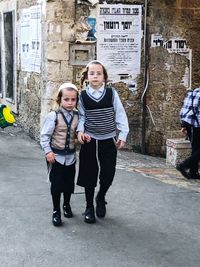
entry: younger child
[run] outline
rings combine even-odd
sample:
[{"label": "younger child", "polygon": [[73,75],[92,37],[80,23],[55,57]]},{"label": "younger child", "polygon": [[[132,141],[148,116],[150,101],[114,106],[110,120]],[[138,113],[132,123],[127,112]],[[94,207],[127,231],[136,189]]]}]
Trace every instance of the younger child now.
[{"label": "younger child", "polygon": [[[98,178],[99,178],[100,188],[95,200],[96,200],[96,215],[99,217],[105,217],[106,213],[106,206],[105,195],[112,183],[115,173],[117,152],[117,148],[120,149],[124,147],[129,130],[128,122],[126,114],[118,94],[114,88],[108,87],[106,86],[108,75],[104,65],[100,62],[95,60],[90,62],[83,73],[81,82],[87,82],[87,88],[81,92],[79,104],[79,123],[77,129],[78,135],[78,139],[81,144],[79,168],[79,172],[77,184],[85,188],[86,206],[84,222],[89,223],[95,223],[96,219],[95,217],[93,200]],[[116,138],[116,127],[120,131],[117,140]]]},{"label": "younger child", "polygon": [[68,83],[64,83],[59,87],[57,98],[57,103],[60,107],[55,111],[51,111],[47,116],[41,131],[40,144],[45,153],[48,166],[50,171],[49,175],[49,179],[51,183],[51,193],[53,205],[53,211],[52,222],[54,226],[58,226],[62,225],[60,206],[61,193],[63,193],[64,199],[63,208],[64,216],[68,218],[72,217],[73,215],[70,204],[71,195],[74,191],[75,167],[76,158],[75,149],[76,128],[78,123],[78,113],[74,110],[77,104],[78,96],[78,89],[74,84]]}]

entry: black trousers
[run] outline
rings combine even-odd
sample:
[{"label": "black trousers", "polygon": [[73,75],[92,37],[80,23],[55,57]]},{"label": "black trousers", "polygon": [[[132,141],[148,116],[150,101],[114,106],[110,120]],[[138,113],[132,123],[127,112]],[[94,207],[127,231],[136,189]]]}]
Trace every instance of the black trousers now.
[{"label": "black trousers", "polygon": [[75,184],[74,185],[75,175],[75,163],[71,165],[67,166],[61,164],[57,162],[55,162],[52,166],[49,176],[49,177],[51,184],[51,192],[52,194],[59,193],[73,193]]},{"label": "black trousers", "polygon": [[183,164],[185,168],[190,169],[190,173],[193,174],[197,174],[198,172],[200,156],[200,127],[192,127],[188,125],[186,128],[187,128],[187,131],[189,139],[191,143],[192,151],[191,156],[189,157],[181,163]]},{"label": "black trousers", "polygon": [[114,138],[103,140],[97,140],[93,139],[88,143],[81,145],[79,156],[79,172],[77,181],[77,185],[84,187],[96,187],[98,179],[99,177],[99,182],[101,186],[109,187],[112,183],[114,178],[116,166],[117,151]]}]

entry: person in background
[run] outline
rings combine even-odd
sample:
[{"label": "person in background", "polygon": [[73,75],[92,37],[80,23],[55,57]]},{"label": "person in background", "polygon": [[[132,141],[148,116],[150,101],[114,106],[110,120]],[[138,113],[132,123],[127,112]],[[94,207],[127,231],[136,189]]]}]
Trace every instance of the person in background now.
[{"label": "person in background", "polygon": [[[116,165],[117,149],[121,149],[125,147],[126,140],[129,130],[128,120],[124,109],[118,94],[114,88],[108,87],[106,85],[108,77],[107,71],[102,63],[96,60],[89,63],[82,75],[81,84],[85,82],[87,83],[86,89],[81,91],[78,108],[79,112],[79,123],[77,129],[78,135],[78,139],[81,144],[79,156],[79,170],[77,184],[85,188],[86,207],[84,215],[84,221],[87,223],[95,223],[96,221],[94,206],[94,200],[95,188],[97,185],[98,177],[99,179],[100,187],[96,197],[96,213],[97,217],[102,218],[106,216],[106,203],[105,196],[112,183],[114,178]],[[117,139],[116,129],[118,129],[119,133]],[[87,133],[87,138],[84,137]]]},{"label": "person in background", "polygon": [[182,162],[178,164],[177,164],[176,168],[182,175],[188,179],[200,179],[200,176],[198,171],[199,167],[200,153],[200,88],[197,88],[193,90],[188,92],[184,100],[183,105],[180,112],[181,128],[181,132],[182,132],[186,135],[187,135],[191,143],[192,151],[191,156],[186,159]]},{"label": "person in background", "polygon": [[74,84],[68,83],[64,83],[59,87],[57,98],[58,109],[49,113],[45,120],[41,131],[40,140],[41,146],[45,153],[49,172],[49,179],[51,183],[50,189],[53,203],[53,209],[52,222],[54,226],[58,226],[62,225],[60,205],[61,193],[63,193],[64,200],[63,203],[63,208],[64,216],[68,218],[72,217],[73,215],[70,204],[71,195],[74,191],[75,169],[76,158],[75,149],[76,130],[78,122],[78,113],[75,109],[78,99],[78,89]]}]

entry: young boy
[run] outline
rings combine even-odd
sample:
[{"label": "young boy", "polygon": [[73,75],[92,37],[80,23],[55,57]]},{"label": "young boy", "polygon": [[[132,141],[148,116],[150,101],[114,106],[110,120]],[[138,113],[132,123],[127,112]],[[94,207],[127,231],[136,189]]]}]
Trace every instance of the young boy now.
[{"label": "young boy", "polygon": [[[117,149],[120,149],[124,147],[129,130],[128,121],[125,111],[118,95],[115,89],[106,86],[108,75],[104,65],[98,61],[91,61],[86,67],[86,69],[82,76],[82,84],[87,80],[88,86],[81,93],[79,104],[79,113],[80,119],[77,130],[78,134],[78,139],[81,144],[79,168],[79,172],[77,184],[85,188],[86,206],[84,222],[89,223],[95,223],[96,220],[94,212],[94,207],[93,203],[95,188],[99,177],[100,188],[96,198],[96,215],[101,218],[106,216],[106,205],[105,196],[114,179],[116,165]],[[119,131],[118,139],[116,137],[116,127]],[[87,140],[85,137],[87,133]]]},{"label": "young boy", "polygon": [[74,191],[75,167],[76,158],[75,149],[76,128],[78,123],[78,113],[74,110],[77,104],[78,96],[78,89],[74,84],[68,83],[64,83],[59,87],[57,98],[57,103],[59,107],[56,111],[51,111],[47,116],[42,127],[40,141],[41,146],[45,153],[48,166],[50,170],[49,177],[51,184],[51,193],[53,205],[53,211],[52,222],[54,226],[59,226],[62,224],[60,207],[61,192],[64,197],[63,208],[64,216],[68,218],[72,217],[73,215],[70,204],[71,195]]}]

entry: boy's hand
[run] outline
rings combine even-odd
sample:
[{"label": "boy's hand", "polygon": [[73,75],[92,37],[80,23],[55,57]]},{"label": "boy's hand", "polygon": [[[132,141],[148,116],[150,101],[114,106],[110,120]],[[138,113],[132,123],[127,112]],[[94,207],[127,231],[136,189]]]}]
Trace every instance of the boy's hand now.
[{"label": "boy's hand", "polygon": [[116,145],[118,149],[120,149],[124,148],[126,143],[123,141],[118,139],[116,142]]},{"label": "boy's hand", "polygon": [[46,158],[49,163],[55,163],[55,154],[52,152],[48,152],[50,153],[46,154]]},{"label": "boy's hand", "polygon": [[91,137],[87,134],[85,132],[84,137],[85,142],[87,142],[87,143],[91,141]]},{"label": "boy's hand", "polygon": [[80,131],[81,132],[78,132],[77,138],[78,136],[78,141],[82,144],[84,144],[86,141],[87,143],[91,141],[91,137],[87,134]]},{"label": "boy's hand", "polygon": [[84,144],[85,138],[85,134],[83,132],[79,131],[77,136],[78,140],[81,144]]}]

